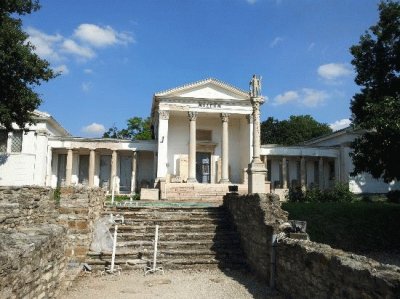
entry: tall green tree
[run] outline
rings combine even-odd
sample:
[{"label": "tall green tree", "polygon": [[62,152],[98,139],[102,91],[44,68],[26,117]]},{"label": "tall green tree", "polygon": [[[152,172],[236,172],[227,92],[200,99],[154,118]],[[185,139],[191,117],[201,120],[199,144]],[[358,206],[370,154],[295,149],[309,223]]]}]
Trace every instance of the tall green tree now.
[{"label": "tall green tree", "polygon": [[148,140],[152,139],[151,122],[150,116],[149,118],[134,117],[127,120],[127,127],[123,129],[119,130],[116,126],[111,127],[108,131],[103,134],[103,138],[129,139],[134,140]]},{"label": "tall green tree", "polygon": [[317,122],[314,118],[309,115],[303,115],[295,116],[293,115],[287,120],[280,121],[271,117],[270,117],[261,124],[261,143],[266,144],[295,145],[319,136],[331,133],[332,129],[326,124]]},{"label": "tall green tree", "polygon": [[37,0],[1,0],[0,3],[0,124],[8,130],[12,130],[12,123],[15,122],[19,127],[23,128],[26,123],[33,123],[32,111],[38,108],[41,102],[39,95],[34,91],[34,87],[55,77],[55,75],[50,67],[48,62],[40,58],[33,52],[34,47],[31,43],[27,42],[28,35],[22,31],[22,22],[19,16],[26,15],[38,10],[40,6]]},{"label": "tall green tree", "polygon": [[352,120],[355,128],[365,129],[365,133],[352,144],[353,151],[351,155],[355,166],[353,175],[366,171],[376,178],[382,178],[387,182],[395,179],[400,180],[400,67],[400,3],[393,1],[384,1],[379,4],[379,21],[361,36],[359,43],[349,48],[353,57],[352,63],[357,73],[355,81],[361,88],[359,93],[355,94],[351,102]]}]

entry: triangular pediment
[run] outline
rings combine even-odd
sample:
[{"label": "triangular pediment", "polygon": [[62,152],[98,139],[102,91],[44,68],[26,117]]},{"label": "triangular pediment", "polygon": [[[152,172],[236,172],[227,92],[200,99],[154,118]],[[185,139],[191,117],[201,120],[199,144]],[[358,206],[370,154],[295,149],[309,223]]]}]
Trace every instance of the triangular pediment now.
[{"label": "triangular pediment", "polygon": [[185,85],[157,93],[155,96],[159,98],[179,98],[208,99],[213,100],[217,99],[228,100],[249,100],[249,95],[244,91],[231,85],[225,83],[221,81],[214,79],[207,79],[204,80]]}]

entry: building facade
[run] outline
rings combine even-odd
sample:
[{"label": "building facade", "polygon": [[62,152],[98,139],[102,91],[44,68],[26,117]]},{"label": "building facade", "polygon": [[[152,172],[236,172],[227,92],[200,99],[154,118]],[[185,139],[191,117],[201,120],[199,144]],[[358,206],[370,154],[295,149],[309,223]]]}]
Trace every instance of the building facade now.
[{"label": "building facade", "polygon": [[[137,193],[143,188],[159,188],[159,198],[172,200],[185,199],[209,199],[222,196],[228,191],[228,185],[238,185],[240,193],[247,193],[247,168],[252,158],[253,133],[252,110],[249,93],[216,79],[207,79],[157,93],[153,97],[151,115],[155,140],[139,141],[72,137],[50,114],[35,112],[37,123],[23,131],[17,129],[11,133],[0,131],[0,185],[34,185],[55,187],[59,186],[80,185],[101,187],[107,190],[114,188],[117,193]],[[261,145],[261,157],[268,171],[265,183],[265,192],[276,192],[283,198],[289,187],[310,188],[316,186],[323,189],[331,186],[336,182],[348,183],[351,191],[355,193],[383,193],[398,188],[398,184],[386,184],[367,175],[350,176],[353,166],[349,155],[350,149],[349,144],[359,133],[348,128],[310,141],[300,146],[287,147],[274,145]]]}]

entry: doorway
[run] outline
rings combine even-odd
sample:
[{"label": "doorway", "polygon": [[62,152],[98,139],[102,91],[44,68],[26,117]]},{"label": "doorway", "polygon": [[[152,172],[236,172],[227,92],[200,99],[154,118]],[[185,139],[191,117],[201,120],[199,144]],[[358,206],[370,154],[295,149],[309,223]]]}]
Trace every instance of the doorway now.
[{"label": "doorway", "polygon": [[132,156],[127,156],[121,155],[119,160],[120,164],[120,192],[131,192],[131,188],[132,170]]},{"label": "doorway", "polygon": [[196,155],[196,178],[199,183],[210,183],[210,169],[211,153],[203,152],[197,152]]}]

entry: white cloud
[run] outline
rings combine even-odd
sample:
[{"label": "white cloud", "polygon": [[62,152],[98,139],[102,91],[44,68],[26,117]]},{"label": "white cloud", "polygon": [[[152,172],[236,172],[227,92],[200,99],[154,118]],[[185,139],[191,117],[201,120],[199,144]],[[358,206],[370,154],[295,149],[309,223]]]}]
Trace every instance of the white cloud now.
[{"label": "white cloud", "polygon": [[323,78],[327,80],[335,80],[341,77],[347,76],[352,74],[352,71],[349,65],[345,64],[335,63],[331,63],[323,65],[322,65],[318,67],[318,74]]},{"label": "white cloud", "polygon": [[273,105],[280,105],[284,104],[298,100],[299,96],[298,92],[294,91],[288,91],[278,95],[273,99]]},{"label": "white cloud", "polygon": [[93,123],[89,125],[82,128],[81,131],[84,133],[93,137],[102,135],[105,131],[105,129],[104,125],[93,122]]},{"label": "white cloud", "polygon": [[91,48],[83,46],[78,45],[74,40],[70,39],[65,39],[62,45],[62,51],[71,54],[84,58],[89,59],[94,57],[95,55],[94,51]]},{"label": "white cloud", "polygon": [[270,45],[270,48],[272,48],[276,47],[279,43],[283,42],[284,39],[281,37],[277,37],[270,43],[269,47]]},{"label": "white cloud", "polygon": [[320,105],[324,103],[324,102],[328,97],[328,95],[325,91],[312,89],[306,88],[305,88],[301,91],[303,91],[303,98],[302,102],[305,106],[310,107],[315,107]]},{"label": "white cloud", "polygon": [[342,120],[338,120],[333,123],[329,125],[332,130],[335,131],[348,127],[351,123],[350,119],[340,119]]},{"label": "white cloud", "polygon": [[84,73],[87,74],[92,74],[93,72],[93,70],[91,69],[86,68],[88,69],[84,69]]},{"label": "white cloud", "polygon": [[81,88],[83,92],[89,92],[91,90],[92,86],[91,82],[84,82],[81,84]]},{"label": "white cloud", "polygon": [[329,96],[326,92],[322,90],[317,90],[308,88],[304,88],[297,91],[290,90],[278,95],[273,99],[272,105],[276,106],[290,103],[294,103],[305,106],[310,107],[316,107],[322,105]]},{"label": "white cloud", "polygon": [[51,35],[46,34],[32,27],[28,27],[26,30],[27,34],[29,35],[28,40],[35,48],[34,52],[42,58],[55,61],[59,61],[61,58],[57,51],[57,44],[62,41],[63,37],[59,34]]},{"label": "white cloud", "polygon": [[108,26],[102,27],[92,24],[81,24],[76,30],[75,28],[74,36],[81,40],[81,41],[90,45],[94,47],[103,47],[110,46],[116,44],[126,44],[134,42],[134,40],[130,33],[124,32],[116,32],[112,27]]},{"label": "white cloud", "polygon": [[65,75],[69,74],[69,70],[67,66],[64,64],[62,65],[60,65],[53,68],[53,71],[60,74]]}]

